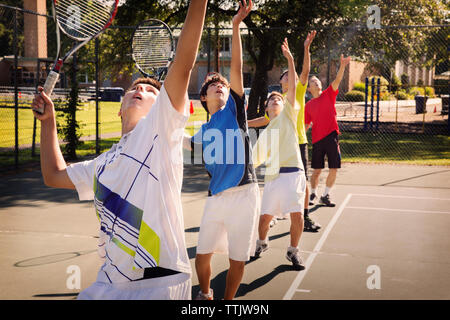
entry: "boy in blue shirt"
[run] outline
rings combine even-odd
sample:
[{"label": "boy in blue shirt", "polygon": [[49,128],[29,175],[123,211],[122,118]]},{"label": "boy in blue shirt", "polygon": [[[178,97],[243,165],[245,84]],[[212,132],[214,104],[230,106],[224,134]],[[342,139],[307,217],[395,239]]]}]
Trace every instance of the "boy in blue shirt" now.
[{"label": "boy in blue shirt", "polygon": [[202,105],[211,116],[209,122],[203,124],[200,130],[190,140],[191,149],[194,149],[194,144],[201,144],[205,166],[210,176],[209,196],[206,202],[200,228],[195,265],[201,290],[197,296],[198,300],[213,300],[213,292],[210,287],[211,267],[211,258],[214,253],[228,253],[230,265],[227,275],[224,299],[233,299],[243,277],[245,262],[249,260],[255,249],[260,202],[260,193],[254,168],[251,162],[252,156],[247,124],[247,118],[244,101],[245,97],[242,76],[242,48],[239,25],[252,9],[252,0],[247,3],[243,0],[237,13],[233,18],[232,57],[230,71],[230,83],[218,73],[209,74],[206,78],[200,93]]}]

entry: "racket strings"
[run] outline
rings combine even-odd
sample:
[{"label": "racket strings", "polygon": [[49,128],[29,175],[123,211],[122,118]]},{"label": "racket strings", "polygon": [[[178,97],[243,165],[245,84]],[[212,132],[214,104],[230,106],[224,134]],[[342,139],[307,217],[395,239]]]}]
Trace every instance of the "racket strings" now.
[{"label": "racket strings", "polygon": [[92,37],[103,29],[111,19],[111,14],[113,11],[116,1],[84,0],[58,0],[55,5],[56,13],[59,24],[66,33],[74,38],[85,39]]},{"label": "racket strings", "polygon": [[166,67],[171,57],[172,49],[172,41],[170,33],[166,29],[158,28],[143,27],[142,30],[137,31],[133,39],[133,53],[137,64],[147,72],[152,68],[159,68]]}]

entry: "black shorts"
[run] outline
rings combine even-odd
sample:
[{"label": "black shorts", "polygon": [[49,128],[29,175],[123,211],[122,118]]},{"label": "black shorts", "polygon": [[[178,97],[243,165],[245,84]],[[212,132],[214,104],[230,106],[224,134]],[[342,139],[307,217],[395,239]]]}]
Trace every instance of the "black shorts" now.
[{"label": "black shorts", "polygon": [[308,156],[308,144],[306,143],[304,144],[299,144],[299,147],[302,160],[305,174],[306,178],[306,180],[310,180],[308,178],[307,172]]},{"label": "black shorts", "polygon": [[336,131],[334,131],[324,138],[317,142],[313,144],[312,153],[312,158],[311,167],[314,169],[323,169],[325,162],[325,156],[327,156],[329,168],[341,168],[341,155],[340,151],[338,135]]}]

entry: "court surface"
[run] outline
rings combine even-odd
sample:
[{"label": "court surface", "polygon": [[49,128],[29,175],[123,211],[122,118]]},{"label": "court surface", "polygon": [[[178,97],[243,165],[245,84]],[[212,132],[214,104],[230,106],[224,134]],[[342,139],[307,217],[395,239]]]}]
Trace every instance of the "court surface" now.
[{"label": "court surface", "polygon": [[[294,300],[321,299],[450,299],[450,235],[450,167],[365,164],[345,164],[339,172],[336,185],[332,192],[332,199],[337,203],[335,208],[311,206],[311,218],[320,223],[323,228],[317,233],[304,233],[300,243],[301,255],[307,269],[295,272],[284,256],[289,242],[289,220],[281,220],[269,231],[270,249],[258,258],[247,263],[244,277],[236,299],[290,299]],[[44,186],[39,170],[2,176],[0,185],[0,299],[74,299],[80,291],[95,281],[97,271],[102,263],[96,253],[98,223],[92,202],[79,202],[74,191],[50,189]],[[193,296],[198,292],[198,282],[194,267],[194,261],[200,222],[207,193],[208,179],[202,166],[185,165],[182,197],[185,220],[186,242],[193,269]],[[214,255],[213,260],[212,284],[217,300],[223,297],[228,258],[222,255]],[[320,192],[322,192],[326,169],[321,178]],[[72,276],[76,274],[80,275],[79,286]]]}]

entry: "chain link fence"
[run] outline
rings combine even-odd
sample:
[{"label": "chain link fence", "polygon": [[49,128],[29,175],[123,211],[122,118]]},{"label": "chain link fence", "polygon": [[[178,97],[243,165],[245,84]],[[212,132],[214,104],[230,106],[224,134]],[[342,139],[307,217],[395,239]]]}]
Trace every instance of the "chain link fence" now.
[{"label": "chain link fence", "polygon": [[336,105],[337,118],[342,134],[340,138],[343,161],[387,161],[435,164],[448,164],[450,147],[449,142],[450,125],[448,113],[449,99],[449,48],[450,26],[418,26],[384,27],[370,30],[359,25],[355,25],[345,28],[330,29],[322,48],[318,48],[313,58],[312,66],[323,83],[329,84],[333,80],[336,73],[340,54],[350,55],[352,59],[340,87]]},{"label": "chain link fence", "polygon": [[[402,162],[449,165],[450,125],[448,113],[449,95],[449,49],[450,25],[387,27],[370,30],[359,24],[344,28],[331,28],[321,32],[311,47],[311,73],[321,80],[324,88],[333,81],[337,71],[341,54],[353,57],[340,86],[336,106],[337,117],[341,132],[340,142],[343,161],[364,162],[369,161]],[[9,45],[2,46],[0,57],[0,170],[38,161],[39,153],[40,123],[34,119],[29,107],[38,86],[43,84],[53,62],[52,54],[56,51],[53,36],[55,27],[52,19],[46,15],[0,5],[0,27],[6,29],[1,40]],[[122,96],[133,80],[141,76],[133,65],[130,47],[134,26],[113,26],[97,39],[78,52],[74,60],[67,62],[53,96],[58,112],[58,126],[65,126],[63,115],[71,80],[65,73],[70,64],[75,62],[80,90],[80,103],[76,114],[82,143],[78,149],[79,156],[99,154],[120,138],[121,124],[118,114]],[[231,57],[231,29],[205,28],[196,64],[192,73],[188,91],[192,102],[191,115],[186,129],[191,135],[208,118],[199,101],[198,92],[207,72],[218,71],[228,77]],[[277,52],[272,69],[267,72],[266,87],[260,88],[254,87],[258,76],[258,65],[251,51],[255,41],[252,29],[241,29],[244,51],[244,84],[249,102],[249,117],[254,118],[264,113],[263,104],[251,91],[259,90],[265,93],[272,90],[279,90],[279,76],[286,67],[278,45],[270,49]],[[46,50],[41,47],[30,53],[36,33],[30,33],[30,16],[43,20],[47,29]],[[301,73],[301,54],[303,42],[293,36],[296,29],[283,30],[287,34],[297,60],[297,71]],[[174,28],[175,40],[181,29]],[[72,45],[67,39],[65,45]]]}]

